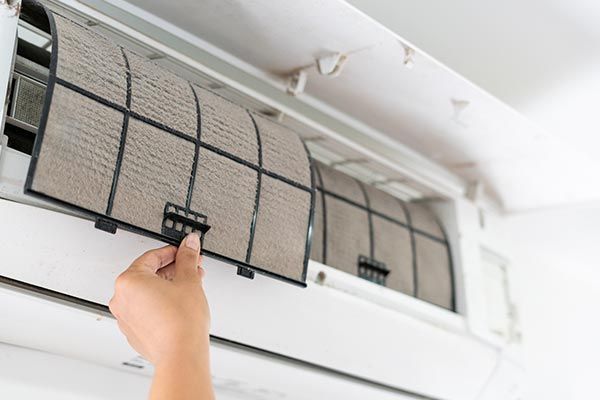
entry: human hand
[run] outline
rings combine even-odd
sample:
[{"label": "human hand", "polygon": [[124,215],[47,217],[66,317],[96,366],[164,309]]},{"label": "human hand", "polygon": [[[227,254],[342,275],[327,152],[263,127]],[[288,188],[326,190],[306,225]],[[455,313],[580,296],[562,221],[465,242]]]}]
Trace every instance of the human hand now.
[{"label": "human hand", "polygon": [[204,359],[208,360],[209,332],[210,318],[208,305],[202,286],[203,270],[201,266],[200,241],[197,234],[189,234],[179,247],[170,246],[148,251],[132,263],[130,267],[117,278],[115,285],[115,293],[109,304],[110,310],[117,320],[119,327],[132,347],[158,369],[162,365],[181,364],[183,360],[195,361]]}]

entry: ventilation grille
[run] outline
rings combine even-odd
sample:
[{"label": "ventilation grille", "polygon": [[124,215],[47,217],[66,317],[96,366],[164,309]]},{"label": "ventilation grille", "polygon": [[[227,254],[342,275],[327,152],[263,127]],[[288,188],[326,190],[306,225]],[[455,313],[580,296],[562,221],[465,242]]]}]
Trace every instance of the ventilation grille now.
[{"label": "ventilation grille", "polygon": [[41,106],[43,102],[43,98],[45,93],[45,85],[22,75],[15,73],[13,76],[13,88],[8,116],[12,118],[12,122],[30,128],[37,128],[41,117]]},{"label": "ventilation grille", "polygon": [[39,106],[42,103],[45,92],[45,85],[22,76],[17,75],[15,81],[13,103],[11,116],[17,120],[37,128],[41,115],[41,110]]}]

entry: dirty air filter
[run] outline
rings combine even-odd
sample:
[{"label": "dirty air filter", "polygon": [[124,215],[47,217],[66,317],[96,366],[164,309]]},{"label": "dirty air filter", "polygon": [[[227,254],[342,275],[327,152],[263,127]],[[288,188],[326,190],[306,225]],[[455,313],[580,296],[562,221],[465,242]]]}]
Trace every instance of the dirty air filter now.
[{"label": "dirty air filter", "polygon": [[249,277],[256,271],[304,286],[308,260],[314,194],[310,158],[298,136],[290,130],[234,104],[163,69],[145,58],[62,16],[48,12],[53,40],[49,82],[26,187],[27,191],[84,211],[96,217],[98,228],[114,232],[117,226],[174,244],[190,231],[202,232],[203,253],[237,264],[239,274]]},{"label": "dirty air filter", "polygon": [[454,289],[449,246],[444,233],[435,217],[424,205],[416,203],[406,203],[384,192],[321,163],[315,163],[317,193],[311,258],[346,272],[448,309],[454,310]]}]

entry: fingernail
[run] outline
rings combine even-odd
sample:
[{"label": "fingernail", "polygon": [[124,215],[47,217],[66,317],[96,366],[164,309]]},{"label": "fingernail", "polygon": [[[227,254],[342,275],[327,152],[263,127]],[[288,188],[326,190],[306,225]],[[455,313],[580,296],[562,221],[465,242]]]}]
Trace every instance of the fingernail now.
[{"label": "fingernail", "polygon": [[200,247],[200,239],[197,233],[191,233],[186,237],[185,242],[186,247],[187,247],[196,251],[199,251]]}]

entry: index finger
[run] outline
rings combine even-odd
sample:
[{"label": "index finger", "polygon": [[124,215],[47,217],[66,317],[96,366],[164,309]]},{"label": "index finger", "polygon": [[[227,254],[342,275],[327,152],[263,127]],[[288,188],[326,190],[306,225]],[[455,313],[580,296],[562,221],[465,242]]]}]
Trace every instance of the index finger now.
[{"label": "index finger", "polygon": [[128,269],[128,271],[142,271],[155,273],[160,269],[174,262],[177,251],[177,247],[169,245],[161,248],[150,250],[145,253],[134,261]]}]

